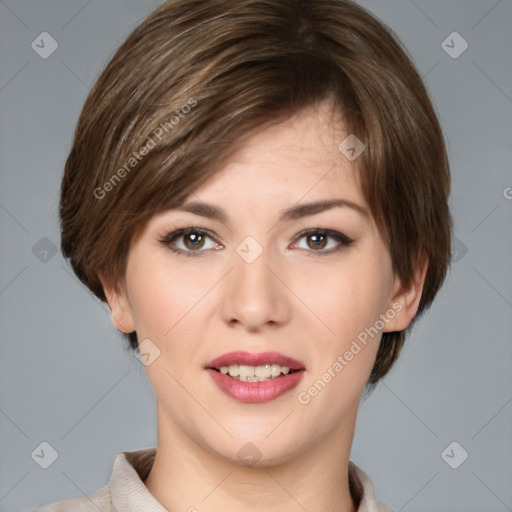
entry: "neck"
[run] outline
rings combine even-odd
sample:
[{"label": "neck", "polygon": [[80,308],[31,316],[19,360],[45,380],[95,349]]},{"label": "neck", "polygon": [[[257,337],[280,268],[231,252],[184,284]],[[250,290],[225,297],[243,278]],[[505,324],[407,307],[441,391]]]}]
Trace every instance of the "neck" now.
[{"label": "neck", "polygon": [[349,458],[355,424],[355,414],[349,426],[345,425],[303,451],[292,459],[263,465],[247,466],[222,456],[206,448],[186,434],[173,422],[162,414],[162,410],[158,404],[158,445],[154,464],[144,483],[153,496],[170,512],[184,511],[195,512],[236,512],[243,511],[288,512],[356,512],[357,508],[350,493],[348,473]]}]

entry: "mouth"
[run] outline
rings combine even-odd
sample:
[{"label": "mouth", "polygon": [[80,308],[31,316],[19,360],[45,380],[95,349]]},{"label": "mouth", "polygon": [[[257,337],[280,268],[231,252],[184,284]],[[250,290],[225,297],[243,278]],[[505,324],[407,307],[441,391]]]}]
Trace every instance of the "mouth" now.
[{"label": "mouth", "polygon": [[271,380],[297,371],[306,370],[303,363],[291,357],[275,352],[268,352],[254,353],[243,351],[235,351],[220,356],[206,364],[205,369],[212,369],[237,380],[249,382],[254,382],[254,379]]},{"label": "mouth", "polygon": [[267,364],[255,366],[234,364],[228,366],[214,367],[208,367],[206,368],[216,371],[233,379],[244,382],[264,382],[272,380],[301,371],[303,369],[292,369],[286,366],[282,366],[278,364],[267,363]]},{"label": "mouth", "polygon": [[297,385],[306,369],[303,363],[293,358],[275,352],[253,353],[239,351],[226,354],[211,361],[205,365],[205,369],[209,372],[213,380],[219,387],[223,391],[236,400],[248,403],[254,403],[270,401],[282,395]]}]

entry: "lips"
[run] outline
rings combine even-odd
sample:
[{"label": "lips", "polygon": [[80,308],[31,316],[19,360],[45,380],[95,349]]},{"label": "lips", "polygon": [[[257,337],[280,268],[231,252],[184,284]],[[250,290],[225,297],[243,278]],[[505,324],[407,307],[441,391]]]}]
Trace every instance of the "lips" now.
[{"label": "lips", "polygon": [[[234,400],[244,403],[253,404],[268,402],[274,400],[288,392],[298,385],[305,372],[305,367],[303,363],[293,358],[274,352],[253,353],[241,351],[227,353],[214,359],[205,365],[205,369],[219,389]],[[220,367],[230,367],[235,366],[259,367],[265,365],[278,365],[283,368],[288,367],[290,373],[279,376],[270,380],[254,382],[248,382],[235,379],[220,372]]]},{"label": "lips", "polygon": [[244,351],[235,351],[220,356],[207,363],[205,366],[206,369],[219,369],[223,366],[237,365],[258,366],[268,364],[276,364],[282,366],[288,367],[292,370],[305,370],[305,367],[303,363],[291,357],[275,352],[270,352],[252,353]]}]

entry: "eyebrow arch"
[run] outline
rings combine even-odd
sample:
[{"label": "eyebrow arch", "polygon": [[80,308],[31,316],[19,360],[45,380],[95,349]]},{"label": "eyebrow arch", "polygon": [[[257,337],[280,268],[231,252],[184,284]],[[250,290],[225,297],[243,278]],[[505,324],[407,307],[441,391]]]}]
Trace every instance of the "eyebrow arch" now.
[{"label": "eyebrow arch", "polygon": [[[312,215],[337,207],[347,207],[353,209],[363,216],[369,218],[368,210],[356,203],[345,199],[327,199],[295,206],[285,210],[280,213],[280,222],[290,221]],[[189,202],[172,208],[173,210],[186,211],[204,217],[218,220],[223,223],[227,224],[227,215],[223,210],[210,204],[202,202]]]}]

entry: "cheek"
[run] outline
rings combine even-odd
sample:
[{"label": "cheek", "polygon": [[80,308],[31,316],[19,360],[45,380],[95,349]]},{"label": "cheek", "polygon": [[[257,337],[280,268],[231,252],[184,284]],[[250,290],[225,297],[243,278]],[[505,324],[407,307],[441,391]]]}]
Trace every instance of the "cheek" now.
[{"label": "cheek", "polygon": [[[351,265],[340,266],[339,271],[333,275],[332,268],[317,272],[315,277],[318,293],[310,294],[305,301],[327,327],[322,328],[321,335],[316,337],[310,359],[311,363],[309,374],[299,389],[297,399],[309,416],[322,415],[325,429],[331,427],[339,422],[340,418],[357,405],[361,393],[373,367],[381,338],[380,332],[371,330],[386,306],[388,279],[388,269],[375,258],[366,258],[362,255],[351,259]],[[320,332],[318,326],[324,325],[311,315],[308,326],[312,337]]]},{"label": "cheek", "polygon": [[176,336],[181,339],[184,333],[192,338],[195,323],[192,321],[194,309],[199,304],[211,286],[212,277],[204,272],[185,272],[175,263],[171,266],[168,259],[164,257],[145,259],[145,265],[134,265],[129,269],[131,277],[130,284],[130,292],[133,318],[140,337],[147,337],[156,341],[164,350]]},{"label": "cheek", "polygon": [[390,267],[384,258],[378,259],[360,251],[355,251],[337,265],[316,266],[314,274],[310,270],[299,273],[296,278],[298,294],[309,309],[316,314],[317,318],[313,315],[308,315],[315,323],[316,328],[320,327],[325,340],[340,348],[367,327],[373,325],[386,306],[386,300],[388,291]]},{"label": "cheek", "polygon": [[178,313],[179,302],[176,290],[173,290],[164,273],[154,266],[150,266],[140,269],[135,269],[132,273],[133,277],[131,283],[131,298],[132,312],[139,336],[162,338],[165,334],[173,325],[174,316],[173,312]]}]

